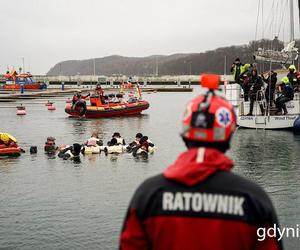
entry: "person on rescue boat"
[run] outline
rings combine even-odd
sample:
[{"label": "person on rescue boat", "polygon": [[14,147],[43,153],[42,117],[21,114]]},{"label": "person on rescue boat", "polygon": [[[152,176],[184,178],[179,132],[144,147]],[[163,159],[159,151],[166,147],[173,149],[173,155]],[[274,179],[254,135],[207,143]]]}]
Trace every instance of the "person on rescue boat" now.
[{"label": "person on rescue boat", "polygon": [[287,75],[288,78],[290,83],[293,88],[298,88],[300,84],[300,72],[298,72],[295,65],[293,64],[291,64],[288,69],[289,71]]},{"label": "person on rescue boat", "polygon": [[252,64],[242,64],[239,58],[236,58],[234,63],[232,65],[230,71],[232,73],[234,80],[237,84],[241,84],[243,79],[241,77],[248,69],[252,67]]},{"label": "person on rescue boat", "polygon": [[266,79],[264,74],[261,74],[262,79],[267,85],[267,87],[265,91],[265,96],[267,103],[268,106],[269,104],[271,108],[273,106],[275,90],[276,88],[277,78],[277,74],[275,71],[271,70],[271,71],[267,73],[267,77]]},{"label": "person on rescue boat", "polygon": [[277,109],[276,115],[281,115],[283,110],[284,113],[283,114],[284,115],[288,114],[287,108],[285,103],[289,101],[293,100],[294,96],[294,91],[292,85],[289,80],[288,77],[283,77],[280,83],[281,93],[279,97],[278,96],[275,102]]},{"label": "person on rescue boat", "polygon": [[74,105],[80,100],[84,100],[90,96],[90,93],[86,94],[88,95],[83,96],[81,91],[79,89],[73,96],[72,101],[72,105],[74,109]]},{"label": "person on rescue boat", "polygon": [[73,96],[72,101],[72,107],[73,109],[78,110],[81,116],[84,116],[87,110],[86,103],[85,99],[90,96],[90,94],[89,92],[86,96],[82,96],[81,91],[77,91],[76,95]]},{"label": "person on rescue boat", "polygon": [[[254,102],[256,101],[260,101],[262,98],[263,93],[261,93],[261,90],[263,86],[262,78],[260,76],[259,77],[256,69],[252,69],[251,71],[251,75],[249,79],[250,91],[249,89],[250,105],[250,109],[248,114],[246,115],[248,116],[252,116],[253,114]],[[261,113],[264,114],[264,108],[262,104],[260,102],[259,106],[260,106]]]},{"label": "person on rescue boat", "polygon": [[13,136],[7,133],[0,133],[0,145],[3,145],[1,146],[11,148],[15,148],[19,147],[17,143],[17,139]]},{"label": "person on rescue boat", "polygon": [[257,241],[257,230],[261,227],[267,229],[277,223],[276,214],[267,193],[254,183],[232,172],[233,162],[225,153],[230,147],[230,141],[236,127],[236,116],[234,108],[229,102],[216,94],[220,79],[219,75],[202,75],[201,80],[202,86],[211,88],[208,92],[195,98],[188,103],[184,116],[181,136],[188,150],[184,152],[163,173],[147,179],[138,187],[129,205],[124,221],[120,236],[119,246],[120,250],[180,250],[184,249],[189,250],[203,249],[224,250],[231,249],[256,250],[260,249],[269,250],[282,250],[282,243],[276,237],[272,238],[268,234],[263,241]]}]

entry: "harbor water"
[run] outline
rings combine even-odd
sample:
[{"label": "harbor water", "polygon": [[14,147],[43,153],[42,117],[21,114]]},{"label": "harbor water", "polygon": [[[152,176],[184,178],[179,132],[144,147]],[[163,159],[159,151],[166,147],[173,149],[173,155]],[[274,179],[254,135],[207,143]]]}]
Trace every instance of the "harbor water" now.
[{"label": "harbor water", "polygon": [[[135,117],[90,120],[69,118],[64,112],[65,98],[59,97],[51,99],[56,107],[56,111],[49,112],[45,104],[47,100],[43,99],[27,100],[23,102],[27,109],[27,115],[21,117],[16,115],[16,103],[1,103],[0,108],[1,116],[0,131],[7,132],[15,136],[26,151],[20,158],[6,158],[0,160],[0,249],[117,249],[122,222],[129,202],[135,189],[146,178],[161,172],[174,161],[179,153],[186,150],[179,135],[182,116],[186,102],[198,93],[158,93],[144,94],[144,99],[150,101],[150,108],[141,115]],[[228,154],[237,163],[234,171],[260,184],[270,195],[278,214],[281,226],[296,227],[300,222],[300,138],[287,131],[237,130],[232,140],[232,146]],[[93,131],[97,131],[104,142],[108,141],[113,133],[119,131],[128,143],[133,140],[136,133],[141,132],[149,137],[157,146],[158,150],[146,160],[136,159],[130,154],[104,156],[104,154],[87,156],[81,156],[81,163],[76,163],[43,154],[43,146],[47,136],[54,136],[58,144],[83,143]],[[300,238],[284,238],[285,249],[293,250],[300,249]],[[34,145],[38,147],[38,154],[29,155],[29,148]]]}]

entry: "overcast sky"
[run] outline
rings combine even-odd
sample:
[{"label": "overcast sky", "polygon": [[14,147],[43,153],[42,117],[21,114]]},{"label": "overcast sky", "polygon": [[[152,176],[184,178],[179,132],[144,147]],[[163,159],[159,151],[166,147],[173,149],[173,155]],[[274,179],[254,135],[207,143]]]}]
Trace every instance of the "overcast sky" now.
[{"label": "overcast sky", "polygon": [[[0,72],[3,73],[8,65],[17,68],[22,65],[22,60],[24,56],[26,69],[35,74],[45,73],[53,66],[60,61],[74,59],[86,59],[111,55],[134,56],[147,56],[155,54],[162,54],[167,55],[177,53],[202,52],[224,46],[246,44],[250,41],[255,39],[255,34],[258,0],[243,1],[237,0],[103,0],[0,0],[1,5],[0,26]],[[264,2],[273,2],[270,0],[264,0]]]}]

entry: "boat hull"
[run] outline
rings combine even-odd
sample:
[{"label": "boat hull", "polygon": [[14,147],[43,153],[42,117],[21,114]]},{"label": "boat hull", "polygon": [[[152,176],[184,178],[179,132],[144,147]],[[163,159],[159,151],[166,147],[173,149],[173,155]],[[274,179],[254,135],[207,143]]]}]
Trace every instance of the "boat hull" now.
[{"label": "boat hull", "polygon": [[298,115],[280,115],[276,116],[239,116],[237,120],[237,122],[238,126],[243,128],[260,129],[292,129],[293,127],[294,121],[297,119]]},{"label": "boat hull", "polygon": [[[43,85],[38,83],[39,84],[24,84],[24,89],[36,90],[43,89]],[[19,84],[5,84],[4,87],[4,89],[9,90],[17,90],[15,89],[19,90],[21,89],[21,85]]]},{"label": "boat hull", "polygon": [[17,157],[21,155],[21,151],[20,147],[14,148],[3,147],[1,144],[0,149],[0,157],[2,156]]},{"label": "boat hull", "polygon": [[[136,115],[140,114],[143,110],[145,110],[149,108],[149,103],[145,101],[140,102],[128,104],[123,104],[111,106],[105,105],[99,107],[93,106],[87,106],[87,110],[85,114],[86,119],[87,118],[101,118],[114,117],[125,116]],[[76,110],[72,108],[72,105],[67,105],[65,109],[65,112],[71,116],[76,117],[80,117],[80,113]]]}]

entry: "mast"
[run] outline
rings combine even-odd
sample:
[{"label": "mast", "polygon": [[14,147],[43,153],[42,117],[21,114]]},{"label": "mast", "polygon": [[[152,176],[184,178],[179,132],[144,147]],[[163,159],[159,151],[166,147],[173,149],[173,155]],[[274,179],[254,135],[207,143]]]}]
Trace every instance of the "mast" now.
[{"label": "mast", "polygon": [[[294,17],[293,2],[295,0],[290,0],[290,42],[294,41]],[[298,4],[299,4],[299,0],[298,0]]]},{"label": "mast", "polygon": [[299,17],[298,15],[299,28],[300,26],[300,0],[298,0],[298,13]]}]

